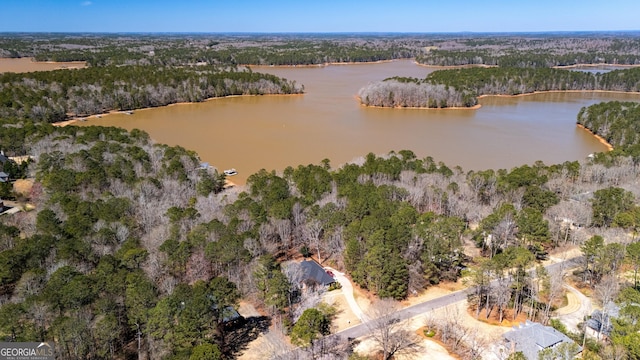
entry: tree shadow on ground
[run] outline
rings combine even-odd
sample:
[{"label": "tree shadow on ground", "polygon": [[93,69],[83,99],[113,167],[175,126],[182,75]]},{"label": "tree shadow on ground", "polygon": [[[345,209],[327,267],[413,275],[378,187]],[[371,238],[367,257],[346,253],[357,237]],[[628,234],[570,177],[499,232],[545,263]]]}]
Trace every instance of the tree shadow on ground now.
[{"label": "tree shadow on ground", "polygon": [[237,322],[230,326],[227,330],[226,342],[230,346],[228,350],[235,357],[239,355],[245,350],[247,349],[249,343],[258,338],[259,335],[268,331],[271,324],[271,318],[266,316],[252,316]]}]

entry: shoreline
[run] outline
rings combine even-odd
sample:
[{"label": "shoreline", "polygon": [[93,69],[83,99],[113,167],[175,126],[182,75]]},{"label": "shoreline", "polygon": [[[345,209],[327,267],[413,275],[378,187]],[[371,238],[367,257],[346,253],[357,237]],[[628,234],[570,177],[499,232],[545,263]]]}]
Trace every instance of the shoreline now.
[{"label": "shoreline", "polygon": [[34,59],[36,58],[29,58],[31,62],[35,63],[48,64],[65,64],[78,65],[82,65],[86,67],[88,67],[87,62],[85,61],[61,61],[63,62],[55,61],[38,61]]},{"label": "shoreline", "polygon": [[416,61],[414,61],[414,64],[418,66],[439,69],[454,69],[475,68],[491,68],[498,67],[498,65],[475,64],[457,65],[432,65],[419,63]]},{"label": "shoreline", "polygon": [[[588,68],[606,67],[627,68],[631,68],[640,67],[640,64],[620,64],[598,63],[593,64],[587,63],[579,63],[581,64],[565,65],[560,65],[549,67],[555,69],[565,69]],[[483,68],[492,68],[499,67],[499,65],[476,64],[454,65],[435,65],[425,64],[414,61],[415,64],[419,66],[432,68],[443,69],[451,69],[474,68],[478,67]]]},{"label": "shoreline", "polygon": [[367,105],[360,103],[360,106],[368,108],[389,109],[395,109],[418,110],[476,110],[481,108],[482,106],[481,104],[477,104],[471,107],[447,107],[443,108],[439,107],[437,108],[423,107],[405,107],[399,106],[393,107],[379,106]]},{"label": "shoreline", "polygon": [[167,107],[183,105],[190,105],[223,99],[239,97],[262,96],[301,96],[305,93],[300,93],[298,94],[274,94],[252,95],[233,95],[207,98],[200,102],[178,102],[165,105],[127,110],[112,110],[106,113],[94,114],[85,116],[75,117],[63,121],[51,123],[52,126],[61,127],[71,125],[77,122],[83,122],[92,119],[100,118],[114,114],[125,114],[129,112],[134,113],[138,111],[143,111]]},{"label": "shoreline", "polygon": [[[241,66],[252,68],[320,68],[332,65],[361,65],[386,63],[401,60],[414,60],[413,63],[418,66],[423,67],[439,69],[453,69],[476,68],[494,68],[499,67],[499,65],[477,64],[451,65],[435,65],[419,63],[413,58],[399,58],[397,59],[371,61],[339,62],[328,62],[317,64],[278,65],[248,64],[242,64]],[[568,65],[561,65],[549,67],[555,69],[572,69],[584,67],[586,68],[607,67],[632,68],[640,67],[640,64],[620,64],[598,63],[595,64],[581,63],[580,64]]]},{"label": "shoreline", "polygon": [[238,187],[238,184],[229,180],[225,178],[225,184],[223,185],[223,189],[226,190],[231,188],[235,188]]},{"label": "shoreline", "polygon": [[311,64],[289,65],[271,65],[249,64],[243,64],[238,66],[242,66],[252,68],[321,68],[330,66],[345,65],[359,65],[376,64],[387,63],[392,62],[398,60],[411,60],[411,58],[403,58],[399,59],[381,60],[376,61],[366,62],[327,62],[319,64]]},{"label": "shoreline", "polygon": [[[221,97],[214,97],[205,99],[201,102],[179,102],[155,107],[151,107],[128,110],[113,110],[106,113],[96,114],[80,117],[75,117],[59,122],[51,123],[53,126],[60,127],[72,125],[80,121],[86,121],[90,119],[101,118],[113,114],[122,114],[130,112],[149,110],[158,108],[182,105],[187,105],[229,98],[251,96],[300,96],[305,94],[301,93],[299,94],[275,94],[253,95],[232,95]],[[477,99],[489,97],[499,97],[514,98],[549,93],[602,93],[625,94],[633,94],[640,95],[640,92],[634,92],[607,90],[548,90],[544,91],[536,91],[529,93],[518,94],[514,95],[502,94],[486,94],[478,96]],[[426,110],[479,110],[483,105],[479,103],[470,107],[448,107],[444,108],[418,107],[404,107],[400,106],[390,107],[363,104],[358,96],[355,97],[360,106],[368,108],[393,109]],[[605,145],[612,146],[606,142],[605,140]]]},{"label": "shoreline", "polygon": [[386,109],[395,109],[418,110],[476,110],[481,108],[482,106],[481,104],[477,104],[471,107],[438,107],[434,108],[430,107],[413,107],[407,106],[405,107],[401,106],[389,107],[385,106],[367,105],[362,103],[360,98],[356,97],[361,107],[369,108]]},{"label": "shoreline", "polygon": [[[544,91],[536,91],[529,93],[525,93],[513,95],[505,94],[486,94],[477,96],[478,100],[483,98],[494,97],[514,98],[550,93],[601,93],[624,94],[633,94],[640,95],[640,92],[621,91],[609,90],[548,90]],[[440,110],[463,110],[467,109],[472,110],[476,110],[481,108],[483,104],[477,104],[471,107],[448,107],[444,108],[414,107],[407,106],[407,107],[398,106],[392,107],[370,105],[366,105],[362,103],[360,98],[356,96],[356,97],[361,106],[373,108],[403,109]]]},{"label": "shoreline", "polygon": [[611,90],[545,90],[543,91],[536,91],[528,93],[517,94],[513,95],[505,94],[484,94],[477,97],[479,99],[487,97],[518,97],[529,96],[538,94],[553,93],[597,93],[630,94],[636,94],[640,95],[640,92],[625,91]]},{"label": "shoreline", "polygon": [[568,69],[585,68],[608,67],[629,68],[640,67],[640,64],[617,64],[601,63],[597,63],[595,64],[585,64],[563,65],[559,65],[551,67],[551,68],[558,69]]},{"label": "shoreline", "polygon": [[614,147],[605,139],[601,136],[597,134],[596,135],[593,131],[581,124],[577,123],[577,127],[583,129],[588,132],[593,136],[601,143],[607,147],[607,151],[613,151]]}]

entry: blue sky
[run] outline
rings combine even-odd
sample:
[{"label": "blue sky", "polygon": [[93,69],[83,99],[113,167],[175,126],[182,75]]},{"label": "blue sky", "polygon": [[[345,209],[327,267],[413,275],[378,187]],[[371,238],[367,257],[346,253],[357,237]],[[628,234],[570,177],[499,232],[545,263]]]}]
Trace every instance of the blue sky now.
[{"label": "blue sky", "polygon": [[620,30],[640,30],[640,1],[636,0],[460,0],[381,0],[358,1],[346,0],[296,1],[282,0],[97,0],[0,0],[0,32],[32,31],[43,32],[463,32],[583,31]]}]

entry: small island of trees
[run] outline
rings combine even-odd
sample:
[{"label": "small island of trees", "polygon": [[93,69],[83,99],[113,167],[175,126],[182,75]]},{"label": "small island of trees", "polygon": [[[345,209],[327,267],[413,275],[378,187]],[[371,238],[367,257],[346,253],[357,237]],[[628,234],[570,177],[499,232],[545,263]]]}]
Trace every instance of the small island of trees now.
[{"label": "small island of trees", "polygon": [[636,92],[640,91],[640,69],[617,70],[605,73],[593,73],[545,68],[466,68],[462,69],[440,70],[430,74],[424,79],[392,77],[379,82],[372,83],[360,89],[358,95],[361,103],[368,106],[429,108],[472,107],[477,105],[477,97],[489,95],[516,95],[547,91],[609,91]]}]

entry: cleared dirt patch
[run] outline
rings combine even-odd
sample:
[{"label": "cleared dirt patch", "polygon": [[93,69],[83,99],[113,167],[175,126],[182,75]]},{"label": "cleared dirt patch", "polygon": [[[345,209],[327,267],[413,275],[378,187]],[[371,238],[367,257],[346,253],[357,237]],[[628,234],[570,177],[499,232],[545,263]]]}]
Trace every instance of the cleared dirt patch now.
[{"label": "cleared dirt patch", "polygon": [[325,302],[335,307],[337,312],[332,324],[333,328],[332,329],[333,332],[338,332],[361,323],[357,316],[353,312],[347,303],[342,290],[333,290],[324,295],[324,300]]},{"label": "cleared dirt patch", "polygon": [[502,322],[500,322],[498,311],[494,309],[494,310],[490,312],[488,319],[486,313],[486,309],[481,310],[477,319],[476,318],[476,309],[471,308],[467,308],[468,315],[472,317],[476,320],[491,325],[506,327],[516,326],[523,323],[527,320],[526,313],[522,312],[514,317],[513,309],[508,309],[504,311],[503,316]]}]

